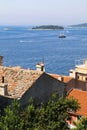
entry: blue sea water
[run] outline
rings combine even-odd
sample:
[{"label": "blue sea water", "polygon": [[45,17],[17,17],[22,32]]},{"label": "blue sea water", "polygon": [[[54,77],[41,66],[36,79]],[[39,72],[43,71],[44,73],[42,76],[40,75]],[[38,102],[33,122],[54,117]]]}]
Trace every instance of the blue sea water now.
[{"label": "blue sea water", "polygon": [[[45,68],[46,72],[51,73],[63,74],[67,75],[69,74],[69,70],[74,68],[75,66],[75,61],[81,59],[87,58],[87,28],[75,28],[77,27],[70,28],[68,27],[63,30],[32,30],[31,27],[21,26],[23,27],[16,26],[12,26],[8,27],[0,26],[0,55],[4,56],[4,62],[3,60],[5,66],[15,66],[19,65],[24,68],[27,68],[36,69],[36,64],[40,61],[44,61],[45,65]],[[61,32],[63,32],[66,36],[67,37],[63,39],[59,38],[58,37]]]}]

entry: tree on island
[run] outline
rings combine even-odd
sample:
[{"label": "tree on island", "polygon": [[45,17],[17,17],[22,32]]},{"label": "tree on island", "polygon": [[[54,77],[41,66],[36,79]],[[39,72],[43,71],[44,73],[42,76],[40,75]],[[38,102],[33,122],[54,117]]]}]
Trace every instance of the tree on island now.
[{"label": "tree on island", "polygon": [[31,28],[34,29],[51,29],[55,30],[60,29],[64,29],[64,27],[63,26],[53,25],[44,25],[42,26],[38,26]]}]

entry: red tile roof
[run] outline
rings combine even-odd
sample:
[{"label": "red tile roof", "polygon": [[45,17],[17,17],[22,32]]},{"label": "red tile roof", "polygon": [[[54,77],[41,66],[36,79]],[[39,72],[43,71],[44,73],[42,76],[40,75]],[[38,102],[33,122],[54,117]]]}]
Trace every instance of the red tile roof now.
[{"label": "red tile roof", "polygon": [[73,77],[67,76],[62,76],[63,78],[63,82],[65,83],[69,82],[72,78]]},{"label": "red tile roof", "polygon": [[49,75],[58,80],[59,75],[57,74],[49,74]]},{"label": "red tile roof", "polygon": [[61,81],[61,78],[63,78],[63,82],[65,83],[69,82],[72,78],[73,77],[61,75],[55,74],[50,74],[50,76],[54,77],[52,78],[56,78],[56,79]]},{"label": "red tile roof", "polygon": [[87,91],[77,90],[78,89],[74,89],[69,93],[68,98],[73,97],[78,100],[79,104],[80,102],[80,106],[81,108],[75,113],[83,116],[87,116]]}]

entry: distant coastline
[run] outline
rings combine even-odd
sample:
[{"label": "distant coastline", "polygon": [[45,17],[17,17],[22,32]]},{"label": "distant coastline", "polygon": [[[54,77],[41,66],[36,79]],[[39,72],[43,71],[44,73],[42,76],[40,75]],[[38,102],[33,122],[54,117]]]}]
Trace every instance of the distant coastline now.
[{"label": "distant coastline", "polygon": [[71,27],[87,27],[87,23],[81,23],[83,24],[71,25]]},{"label": "distant coastline", "polygon": [[44,26],[40,26],[32,27],[32,29],[43,30],[57,30],[64,29],[64,27],[63,26],[51,25],[42,25]]}]

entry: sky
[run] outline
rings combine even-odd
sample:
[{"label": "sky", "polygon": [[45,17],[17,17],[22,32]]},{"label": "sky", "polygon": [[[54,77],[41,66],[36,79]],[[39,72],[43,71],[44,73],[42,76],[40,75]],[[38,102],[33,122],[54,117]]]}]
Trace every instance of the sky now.
[{"label": "sky", "polygon": [[83,23],[87,23],[87,0],[0,0],[0,25],[70,25]]}]

